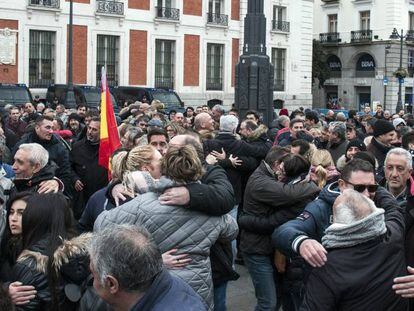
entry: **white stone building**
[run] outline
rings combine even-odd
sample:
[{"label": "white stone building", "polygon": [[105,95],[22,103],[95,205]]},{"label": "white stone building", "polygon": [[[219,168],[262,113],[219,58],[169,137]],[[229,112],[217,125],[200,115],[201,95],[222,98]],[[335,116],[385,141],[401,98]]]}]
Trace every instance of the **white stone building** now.
[{"label": "white stone building", "polygon": [[[174,88],[188,106],[222,102],[229,107],[234,101],[234,69],[243,45],[244,19],[247,9],[247,0],[73,0],[74,13],[73,18],[73,75],[74,83],[92,85],[99,84],[100,67],[106,64],[109,84]],[[34,94],[44,94],[47,86],[52,83],[67,83],[67,53],[69,10],[69,0],[0,0],[0,50],[8,46],[0,59],[0,83],[26,83]],[[312,105],[311,82],[313,0],[265,0],[265,12],[267,20],[267,44],[269,56],[275,65],[275,102],[288,108]],[[12,48],[15,37],[15,56]]]},{"label": "white stone building", "polygon": [[[340,99],[344,107],[348,109],[361,109],[364,105],[380,103],[385,105],[387,109],[394,111],[397,105],[398,97],[399,80],[394,76],[394,72],[399,68],[400,56],[400,41],[396,39],[391,40],[390,36],[395,28],[400,32],[411,35],[414,29],[414,0],[315,0],[314,7],[314,39],[319,40],[328,56],[328,64],[331,68],[331,78],[325,83],[325,87],[318,91],[315,87],[314,98],[314,107],[325,107],[329,99],[334,100]],[[402,104],[412,105],[413,83],[413,65],[414,45],[408,39],[403,45],[402,67],[406,69],[408,73],[402,84],[401,91]]]}]

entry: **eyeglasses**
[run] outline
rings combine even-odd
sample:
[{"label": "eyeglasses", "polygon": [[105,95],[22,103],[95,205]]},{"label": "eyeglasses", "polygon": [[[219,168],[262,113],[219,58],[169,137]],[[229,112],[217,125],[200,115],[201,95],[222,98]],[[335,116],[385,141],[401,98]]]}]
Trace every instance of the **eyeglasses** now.
[{"label": "eyeglasses", "polygon": [[354,190],[360,193],[364,192],[366,188],[368,191],[368,192],[372,193],[376,192],[379,186],[378,184],[365,185],[361,184],[354,184],[348,181],[344,180],[347,183],[353,186]]}]

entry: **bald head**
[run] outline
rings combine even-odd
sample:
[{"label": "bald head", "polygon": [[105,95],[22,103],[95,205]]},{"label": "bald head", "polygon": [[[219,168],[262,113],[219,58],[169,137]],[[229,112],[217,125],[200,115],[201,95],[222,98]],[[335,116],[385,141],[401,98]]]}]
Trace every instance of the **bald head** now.
[{"label": "bald head", "polygon": [[194,129],[197,131],[203,130],[212,131],[214,130],[214,121],[210,115],[211,114],[205,113],[201,113],[197,115],[194,120]]},{"label": "bald head", "polygon": [[350,189],[346,189],[335,201],[333,207],[333,217],[334,223],[346,224],[350,224],[365,218],[377,210],[374,202],[362,194],[354,190]]}]

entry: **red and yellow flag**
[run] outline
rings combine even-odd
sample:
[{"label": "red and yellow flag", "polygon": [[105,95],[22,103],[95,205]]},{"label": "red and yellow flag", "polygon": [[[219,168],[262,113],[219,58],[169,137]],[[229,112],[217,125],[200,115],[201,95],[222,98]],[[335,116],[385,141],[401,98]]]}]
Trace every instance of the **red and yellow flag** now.
[{"label": "red and yellow flag", "polygon": [[106,72],[105,67],[102,67],[101,90],[101,111],[100,134],[99,157],[99,165],[107,168],[110,172],[110,158],[113,152],[119,148],[121,144],[120,143],[119,135],[111,98],[110,92],[107,85]]}]

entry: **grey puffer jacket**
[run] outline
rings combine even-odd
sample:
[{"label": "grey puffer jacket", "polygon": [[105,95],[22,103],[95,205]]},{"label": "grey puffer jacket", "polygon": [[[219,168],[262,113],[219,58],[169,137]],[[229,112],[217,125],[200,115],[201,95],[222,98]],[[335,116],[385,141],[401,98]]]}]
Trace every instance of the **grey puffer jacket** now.
[{"label": "grey puffer jacket", "polygon": [[211,246],[218,240],[226,241],[236,239],[238,228],[236,221],[229,215],[218,217],[213,217],[181,207],[163,205],[158,202],[158,193],[150,192],[139,196],[117,208],[102,213],[95,222],[94,231],[99,231],[113,224],[134,224],[144,226],[151,234],[158,245],[162,253],[177,248],[179,252],[188,254],[192,260],[185,268],[177,270],[170,270],[171,273],[181,278],[188,284],[202,297],[209,307],[209,310],[213,310],[213,288],[211,267],[209,255]]}]

